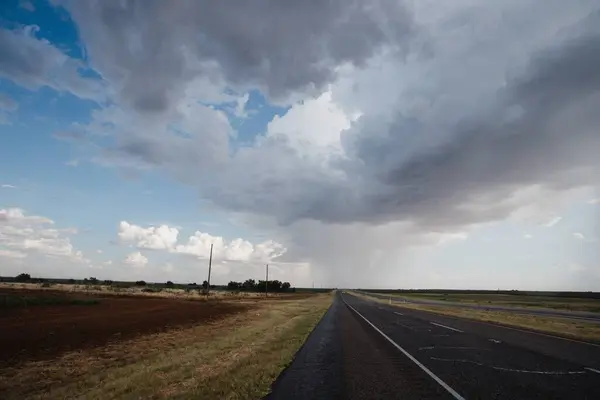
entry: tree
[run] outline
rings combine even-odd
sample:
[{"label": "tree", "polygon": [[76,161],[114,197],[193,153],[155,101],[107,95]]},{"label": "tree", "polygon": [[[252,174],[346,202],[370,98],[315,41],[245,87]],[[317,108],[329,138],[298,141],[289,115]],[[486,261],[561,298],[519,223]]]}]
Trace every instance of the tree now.
[{"label": "tree", "polygon": [[89,282],[93,284],[97,284],[98,283],[98,279],[94,277],[90,277],[89,280]]},{"label": "tree", "polygon": [[31,278],[30,274],[26,273],[22,273],[18,275],[17,275],[15,279],[18,282],[27,282],[31,280]]},{"label": "tree", "polygon": [[235,291],[239,290],[242,285],[242,283],[240,282],[230,281],[227,286],[227,289],[230,290]]},{"label": "tree", "polygon": [[285,291],[289,290],[291,285],[290,284],[289,282],[284,282],[282,285],[282,290]]},{"label": "tree", "polygon": [[140,286],[145,286],[146,284],[146,282],[142,280],[138,281],[137,282],[136,280],[135,285]]},{"label": "tree", "polygon": [[208,281],[204,280],[202,284],[202,288],[204,289],[208,289]]},{"label": "tree", "polygon": [[256,284],[256,283],[254,279],[247,279],[242,285],[243,289],[246,290],[250,291],[255,290]]},{"label": "tree", "polygon": [[170,288],[174,287],[174,283],[171,281],[167,281],[165,285],[166,287]]}]

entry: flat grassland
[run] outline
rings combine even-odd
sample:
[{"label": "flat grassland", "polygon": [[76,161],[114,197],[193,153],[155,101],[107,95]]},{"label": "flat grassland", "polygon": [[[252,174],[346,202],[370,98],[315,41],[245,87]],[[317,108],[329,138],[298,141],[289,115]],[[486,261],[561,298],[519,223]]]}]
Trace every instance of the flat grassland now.
[{"label": "flat grassland", "polygon": [[[474,309],[445,306],[441,301],[437,304],[419,304],[392,302],[393,307],[409,308],[442,314],[518,327],[581,340],[600,342],[600,324],[583,320],[570,319],[552,316],[521,314],[509,311],[485,309]],[[486,296],[485,305],[491,304],[505,306],[512,306],[519,307],[514,303],[502,303],[503,300],[497,300],[492,296],[503,296],[494,294],[480,295],[456,294],[451,302],[458,302],[463,296]],[[581,300],[593,304],[599,300],[588,299],[568,299],[552,298],[553,301],[569,304],[573,300],[576,305]],[[371,296],[363,292],[353,292],[354,295],[382,303],[388,304],[388,300]],[[529,300],[533,308],[545,309],[548,299],[544,298],[538,302]],[[408,298],[425,297],[436,300],[431,298],[440,295],[408,294],[403,294],[396,296]],[[594,310],[593,306],[588,308],[575,306],[571,308],[561,308],[566,310],[585,311]],[[479,301],[483,301],[481,297],[479,297]]]},{"label": "flat grassland", "polygon": [[547,309],[571,311],[600,312],[600,299],[586,298],[571,298],[543,295],[519,295],[487,293],[478,293],[474,294],[464,293],[404,293],[400,294],[393,294],[394,297],[402,297],[410,299],[429,300],[439,302],[451,302],[480,305],[490,305],[512,307],[542,309]]},{"label": "flat grassland", "polygon": [[331,294],[278,296],[267,299],[252,298],[233,300],[196,300],[128,295],[124,296],[51,290],[12,289],[0,288],[0,341],[0,399],[48,398],[75,398],[98,399],[125,398],[201,398],[245,399],[258,398],[267,393],[272,382],[289,362],[331,303]]}]

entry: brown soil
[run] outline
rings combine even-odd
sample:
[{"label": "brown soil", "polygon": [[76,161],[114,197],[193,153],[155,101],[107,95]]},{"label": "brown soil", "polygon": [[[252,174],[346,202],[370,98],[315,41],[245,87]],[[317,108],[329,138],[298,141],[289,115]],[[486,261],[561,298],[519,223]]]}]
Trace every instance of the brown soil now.
[{"label": "brown soil", "polygon": [[82,305],[42,305],[0,310],[0,367],[13,365],[26,360],[50,359],[65,352],[103,345],[145,334],[163,331],[177,327],[183,327],[219,319],[225,316],[245,310],[249,305],[228,303],[223,301],[190,301],[164,298],[103,296],[95,294],[91,296],[55,291],[18,290],[1,289],[0,294],[29,295],[39,297],[66,297],[70,299],[93,298],[98,300],[98,304]]}]

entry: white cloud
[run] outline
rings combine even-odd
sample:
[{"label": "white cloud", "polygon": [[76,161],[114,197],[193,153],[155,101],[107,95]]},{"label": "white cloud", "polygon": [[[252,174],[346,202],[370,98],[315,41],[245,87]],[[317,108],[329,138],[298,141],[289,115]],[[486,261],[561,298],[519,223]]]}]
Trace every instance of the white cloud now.
[{"label": "white cloud", "polygon": [[544,224],[545,227],[550,228],[554,226],[562,220],[562,217],[557,216],[555,217],[554,217]]},{"label": "white cloud", "polygon": [[300,156],[313,156],[317,153],[324,154],[341,153],[341,134],[343,130],[350,128],[351,124],[358,116],[352,118],[348,117],[340,107],[332,101],[332,93],[327,91],[315,98],[310,98],[292,106],[290,110],[283,116],[275,116],[267,127],[267,136],[274,138],[284,138],[292,148],[299,152]]},{"label": "white cloud", "polygon": [[534,237],[530,234],[524,234],[523,238],[524,237],[526,239],[531,239]]},{"label": "white cloud", "polygon": [[11,189],[15,189],[16,187],[16,186],[9,184],[3,184],[2,183],[1,188]]},{"label": "white cloud", "polygon": [[576,239],[580,240],[584,240],[586,239],[584,235],[582,233],[578,232],[575,232],[571,235]]},{"label": "white cloud", "polygon": [[131,266],[135,268],[142,268],[147,265],[148,261],[148,258],[143,255],[138,251],[130,254],[125,258],[124,263]]},{"label": "white cloud", "polygon": [[591,205],[593,205],[600,204],[600,198],[595,198],[593,199],[589,199],[587,203]]},{"label": "white cloud", "polygon": [[91,262],[84,257],[82,252],[74,248],[68,235],[76,234],[77,230],[73,228],[61,229],[53,228],[54,223],[51,219],[41,216],[31,215],[27,215],[23,209],[17,208],[0,209],[0,245],[15,251],[26,253],[35,253],[43,255],[47,257],[58,257],[67,259],[79,263],[88,264]]},{"label": "white cloud", "polygon": [[184,243],[178,243],[179,229],[163,225],[156,227],[151,226],[147,228],[132,224],[126,221],[121,221],[118,234],[120,240],[124,243],[133,243],[136,247],[144,249],[165,250],[169,252],[196,256],[202,258],[209,258],[211,245],[213,245],[213,259],[218,260],[247,261],[268,261],[278,257],[285,253],[286,249],[280,244],[271,239],[255,245],[246,240],[239,238],[228,241],[219,236],[213,236],[207,233],[197,231]]},{"label": "white cloud", "polygon": [[131,224],[126,221],[121,221],[119,227],[118,237],[123,242],[135,243],[137,247],[141,248],[157,250],[168,250],[173,248],[177,242],[179,232],[177,228],[171,228],[165,224],[158,227],[153,227],[143,228],[139,226]]},{"label": "white cloud", "polygon": [[103,251],[99,249],[96,251],[98,254],[102,254],[103,252]]}]

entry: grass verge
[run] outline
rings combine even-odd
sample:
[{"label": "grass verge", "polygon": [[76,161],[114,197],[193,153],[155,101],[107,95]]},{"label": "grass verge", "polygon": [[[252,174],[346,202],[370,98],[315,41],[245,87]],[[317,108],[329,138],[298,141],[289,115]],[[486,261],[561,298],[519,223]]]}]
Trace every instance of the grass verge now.
[{"label": "grass verge", "polygon": [[388,294],[393,297],[410,299],[425,300],[431,300],[440,302],[474,304],[488,306],[501,306],[521,308],[557,310],[568,311],[600,312],[600,300],[596,299],[582,298],[570,298],[546,296],[494,294],[476,294],[450,293],[446,294],[432,293],[405,293],[397,294]]},{"label": "grass verge", "polygon": [[5,399],[42,398],[129,399],[191,398],[246,399],[259,398],[268,393],[271,384],[292,359],[294,355],[331,303],[332,294],[323,294],[304,299],[255,302],[250,310],[218,321],[190,328],[149,335],[125,342],[119,342],[103,347],[65,355],[55,360],[32,362],[0,371],[0,391]]},{"label": "grass verge", "polygon": [[[511,312],[501,311],[494,311],[463,309],[456,307],[447,307],[435,305],[419,305],[407,303],[392,303],[392,305],[401,308],[407,308],[420,310],[463,318],[495,323],[538,331],[565,337],[596,342],[600,342],[600,324],[577,320],[555,317],[519,314]],[[388,300],[381,299],[354,292],[353,295],[381,303],[388,304]]]}]

